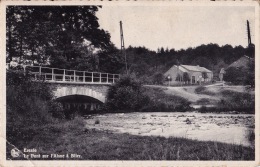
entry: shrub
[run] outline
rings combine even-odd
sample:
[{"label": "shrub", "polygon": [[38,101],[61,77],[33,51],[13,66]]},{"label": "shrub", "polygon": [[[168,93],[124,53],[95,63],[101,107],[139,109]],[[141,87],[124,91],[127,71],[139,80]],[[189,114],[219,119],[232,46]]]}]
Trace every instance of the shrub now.
[{"label": "shrub", "polygon": [[53,101],[49,102],[49,110],[53,117],[55,118],[64,119],[66,117],[65,114],[64,109],[61,103],[60,103],[56,101]]},{"label": "shrub", "polygon": [[7,88],[6,92],[7,98],[7,140],[15,143],[21,140],[31,140],[38,132],[37,128],[38,128],[55,121],[50,112],[52,111],[54,113],[56,110],[55,104],[52,101],[52,97],[53,97],[51,88],[47,84],[43,82],[33,82],[32,78],[29,74],[25,75],[23,72],[17,71],[12,71],[8,70],[7,73]]},{"label": "shrub", "polygon": [[195,89],[195,93],[199,94],[203,94],[207,95],[214,96],[216,93],[209,91],[208,91],[206,87],[200,86]]},{"label": "shrub", "polygon": [[238,68],[235,67],[231,67],[227,69],[225,75],[223,76],[223,80],[229,82],[230,82],[236,85],[244,85],[246,82],[248,74],[248,70],[242,67]]},{"label": "shrub", "polygon": [[141,83],[132,77],[128,76],[124,76],[114,85],[109,88],[107,96],[107,101],[105,105],[106,109],[111,110],[109,111],[124,110],[139,110],[145,102],[147,98],[142,94],[141,89]]},{"label": "shrub", "polygon": [[198,112],[202,113],[206,113],[208,110],[206,106],[201,106],[198,110]]},{"label": "shrub", "polygon": [[254,129],[248,129],[247,134],[246,134],[249,142],[253,145],[254,145],[255,141],[255,134]]},{"label": "shrub", "polygon": [[210,103],[209,99],[205,98],[203,98],[196,101],[197,104],[205,105]]},{"label": "shrub", "polygon": [[206,87],[202,86],[198,86],[200,87],[195,88],[195,93],[203,93],[201,92],[205,91]]},{"label": "shrub", "polygon": [[167,94],[160,88],[150,88],[147,87],[143,88],[143,94],[147,97],[149,97],[149,103],[147,103],[142,107],[142,111],[153,112],[164,112],[168,111],[172,112],[177,111],[183,112],[186,111],[190,109],[190,102],[187,100],[181,97],[169,94]]},{"label": "shrub", "polygon": [[155,73],[152,77],[153,84],[158,85],[163,85],[164,80],[165,78],[163,74],[161,73]]},{"label": "shrub", "polygon": [[52,91],[50,87],[45,83],[41,81],[39,82],[33,82],[32,80],[32,76],[28,74],[26,75],[25,76],[23,72],[17,71],[8,71],[7,74],[7,105],[9,105],[11,110],[22,113],[31,111],[32,107],[34,101],[40,100],[45,101],[51,101],[53,97]]},{"label": "shrub", "polygon": [[115,112],[122,111],[126,112],[133,111],[153,112],[178,111],[186,111],[190,109],[190,102],[183,98],[175,95],[166,94],[163,89],[159,88],[155,88],[143,87],[138,81],[133,78],[127,76],[120,79],[120,81],[110,88],[108,92],[107,101],[104,107],[111,112]]},{"label": "shrub", "polygon": [[223,108],[225,110],[233,110],[240,111],[248,113],[254,113],[255,111],[255,97],[253,94],[241,92],[235,92],[227,90],[221,92],[224,98],[218,103],[219,108]]}]

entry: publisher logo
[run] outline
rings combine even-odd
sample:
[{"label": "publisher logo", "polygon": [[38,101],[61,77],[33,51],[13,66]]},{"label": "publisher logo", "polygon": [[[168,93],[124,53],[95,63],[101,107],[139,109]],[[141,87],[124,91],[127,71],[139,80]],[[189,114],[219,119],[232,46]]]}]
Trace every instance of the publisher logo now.
[{"label": "publisher logo", "polygon": [[11,151],[11,155],[14,159],[15,158],[20,156],[20,152],[17,148],[13,148]]}]

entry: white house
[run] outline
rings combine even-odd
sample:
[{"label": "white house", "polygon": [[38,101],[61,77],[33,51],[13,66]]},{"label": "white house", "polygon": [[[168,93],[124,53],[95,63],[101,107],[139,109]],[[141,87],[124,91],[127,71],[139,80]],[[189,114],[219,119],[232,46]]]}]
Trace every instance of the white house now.
[{"label": "white house", "polygon": [[[182,84],[186,83],[193,84],[198,84],[201,82],[211,82],[213,78],[213,72],[209,70],[204,67],[188,65],[181,65],[177,66],[175,65],[171,67],[164,75],[166,79],[167,80],[165,84],[174,85]],[[187,79],[188,76],[188,81]]]}]

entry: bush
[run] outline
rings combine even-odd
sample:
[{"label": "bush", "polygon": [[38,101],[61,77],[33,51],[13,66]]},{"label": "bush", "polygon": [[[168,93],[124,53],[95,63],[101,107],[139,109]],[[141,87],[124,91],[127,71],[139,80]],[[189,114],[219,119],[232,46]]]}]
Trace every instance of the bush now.
[{"label": "bush", "polygon": [[199,94],[203,94],[207,95],[214,96],[216,93],[209,91],[208,91],[206,87],[200,86],[195,89],[195,93]]},{"label": "bush", "polygon": [[155,73],[152,77],[153,84],[158,85],[163,85],[163,83],[165,79],[164,75],[161,73]]},{"label": "bush", "polygon": [[246,134],[249,142],[253,145],[254,145],[255,141],[255,134],[254,129],[248,129],[247,134]]},{"label": "bush", "polygon": [[223,108],[225,108],[228,110],[244,111],[244,112],[249,113],[255,113],[255,97],[253,94],[241,92],[225,91],[223,91],[222,94],[224,98],[220,101],[218,105]]},{"label": "bush", "polygon": [[32,80],[32,76],[28,74],[26,75],[25,76],[23,72],[17,71],[8,71],[7,74],[7,105],[9,105],[10,106],[12,110],[22,113],[31,111],[32,103],[33,102],[38,100],[47,101],[51,101],[53,97],[52,91],[50,87],[45,83],[43,81],[37,82],[33,82]]},{"label": "bush", "polygon": [[238,68],[234,67],[231,67],[227,69],[225,75],[224,73],[223,80],[229,82],[230,82],[236,85],[244,85],[246,82],[248,74],[248,70],[242,67]]},{"label": "bush", "polygon": [[210,103],[209,99],[205,98],[203,98],[198,100],[197,99],[196,104],[204,105],[209,104],[210,104]]},{"label": "bush", "polygon": [[139,112],[137,111],[148,112],[155,112],[178,111],[186,111],[190,109],[190,102],[183,98],[174,95],[166,94],[163,89],[157,88],[152,88],[144,87],[136,80],[128,76],[121,78],[120,81],[110,88],[108,92],[107,101],[104,107],[111,112],[115,112],[122,111],[127,112],[132,111]]},{"label": "bush", "polygon": [[125,110],[129,111],[130,110],[139,110],[146,101],[148,99],[142,94],[141,89],[141,83],[132,77],[128,76],[124,76],[114,85],[109,88],[107,96],[107,101],[105,105],[105,108],[111,111]]},{"label": "bush", "polygon": [[63,106],[62,105],[62,104],[56,101],[53,101],[49,102],[49,108],[50,112],[54,118],[57,118],[62,119],[66,118]]},{"label": "bush", "polygon": [[142,109],[142,111],[153,112],[172,112],[177,111],[182,112],[186,111],[190,109],[190,102],[187,100],[181,97],[165,93],[162,88],[152,88],[146,87],[144,88],[143,89],[144,95],[147,97],[149,97],[149,103],[146,103]]},{"label": "bush", "polygon": [[195,88],[195,93],[199,93],[197,94],[201,93],[206,90],[206,87],[202,86],[198,86],[200,87]]},{"label": "bush", "polygon": [[46,83],[42,82],[33,82],[32,78],[29,74],[25,75],[23,72],[17,71],[12,71],[8,70],[7,73],[7,88],[6,92],[7,98],[7,140],[14,143],[21,141],[25,141],[30,140],[39,132],[38,128],[50,123],[55,122],[55,120],[52,116],[51,112],[54,113],[57,111],[57,106],[55,106],[59,104],[54,104],[52,100],[52,90]]}]

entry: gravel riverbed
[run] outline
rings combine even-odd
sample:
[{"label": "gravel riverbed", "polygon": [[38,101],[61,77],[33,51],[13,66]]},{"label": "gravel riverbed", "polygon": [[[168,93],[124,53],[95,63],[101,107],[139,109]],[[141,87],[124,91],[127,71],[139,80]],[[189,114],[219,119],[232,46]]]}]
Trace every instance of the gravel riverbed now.
[{"label": "gravel riverbed", "polygon": [[247,137],[248,131],[254,129],[254,123],[255,125],[254,115],[246,114],[219,114],[207,113],[187,112],[183,113],[175,112],[170,113],[168,112],[138,113],[127,113],[95,115],[91,115],[86,121],[86,129],[92,129],[108,131],[115,133],[127,133],[135,135],[148,136],[178,137],[184,137],[190,139],[195,139],[203,141],[214,141],[232,144],[240,144],[244,146],[250,146],[251,144]]}]

